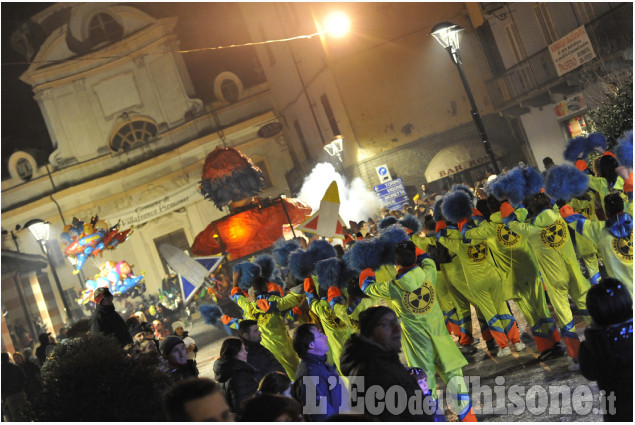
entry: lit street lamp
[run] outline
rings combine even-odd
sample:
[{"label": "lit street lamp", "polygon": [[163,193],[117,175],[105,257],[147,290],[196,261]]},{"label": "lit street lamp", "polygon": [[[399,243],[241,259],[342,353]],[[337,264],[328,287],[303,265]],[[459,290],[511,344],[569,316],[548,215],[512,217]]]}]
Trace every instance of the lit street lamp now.
[{"label": "lit street lamp", "polygon": [[46,246],[46,241],[48,240],[49,234],[50,223],[47,222],[40,219],[34,219],[27,222],[24,227],[29,230],[40,245],[40,247],[47,257],[57,288],[62,299],[63,305],[69,321],[73,320],[72,314],[71,310],[67,304],[60,281],[50,255],[49,251]]},{"label": "lit street lamp", "polygon": [[448,22],[442,22],[433,27],[430,34],[440,43],[443,48],[447,50],[453,62],[457,67],[459,74],[465,90],[472,109],[471,114],[482,142],[493,166],[495,174],[499,174],[500,171],[480,116],[470,89],[462,68],[459,46],[459,36],[463,28],[458,25]]},{"label": "lit street lamp", "polygon": [[343,151],[343,137],[339,134],[335,139],[328,144],[324,146],[324,148],[328,154],[332,157],[336,156],[342,165],[343,169],[343,161],[341,155]]}]

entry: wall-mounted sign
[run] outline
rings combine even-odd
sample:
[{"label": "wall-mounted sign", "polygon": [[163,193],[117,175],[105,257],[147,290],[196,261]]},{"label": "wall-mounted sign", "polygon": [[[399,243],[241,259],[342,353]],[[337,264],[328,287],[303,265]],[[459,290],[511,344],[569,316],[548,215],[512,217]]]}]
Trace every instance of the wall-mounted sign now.
[{"label": "wall-mounted sign", "polygon": [[376,170],[380,183],[384,183],[392,180],[390,173],[387,166],[386,165],[382,165],[377,167],[376,166]]},{"label": "wall-mounted sign", "polygon": [[587,105],[584,97],[580,94],[576,94],[567,98],[562,101],[557,103],[554,107],[554,111],[556,115],[559,119],[567,117],[571,115],[578,114],[583,110],[587,109]]},{"label": "wall-mounted sign", "polygon": [[581,26],[550,45],[549,50],[558,75],[560,76],[592,60],[596,56],[584,26]]},{"label": "wall-mounted sign", "polygon": [[257,133],[258,137],[263,138],[267,138],[274,137],[282,131],[283,127],[280,122],[275,121],[264,125],[259,129]]},{"label": "wall-mounted sign", "polygon": [[397,178],[376,186],[374,188],[376,194],[384,205],[391,210],[402,208],[403,204],[408,203],[408,197],[401,178]]}]

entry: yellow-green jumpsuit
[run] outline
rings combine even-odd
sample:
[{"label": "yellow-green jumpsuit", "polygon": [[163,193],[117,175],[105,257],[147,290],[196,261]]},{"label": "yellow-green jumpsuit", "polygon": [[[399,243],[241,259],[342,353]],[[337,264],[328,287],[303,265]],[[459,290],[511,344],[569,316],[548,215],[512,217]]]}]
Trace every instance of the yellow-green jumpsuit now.
[{"label": "yellow-green jumpsuit", "polygon": [[360,330],[359,325],[359,317],[360,313],[374,305],[374,304],[371,298],[360,298],[348,306],[340,303],[333,303],[332,306],[334,312],[341,320],[349,323],[353,333],[359,333]]},{"label": "yellow-green jumpsuit", "polygon": [[[275,295],[266,294],[257,296],[257,301],[250,302],[244,295],[240,293],[232,297],[243,310],[247,319],[251,319],[256,321],[262,334],[262,339],[261,344],[274,354],[275,358],[281,363],[290,379],[295,379],[295,375],[299,362],[298,356],[293,348],[292,341],[285,324],[281,312],[292,308],[298,305],[303,300],[304,296],[291,293],[281,298]],[[266,306],[263,310],[262,306]]]},{"label": "yellow-green jumpsuit", "polygon": [[582,237],[577,238],[587,240],[595,246],[601,254],[609,276],[618,279],[626,285],[633,292],[633,248],[632,217],[627,213],[618,214],[619,220],[615,219],[607,221],[599,221],[589,220],[581,214],[575,214],[564,217],[565,221]]},{"label": "yellow-green jumpsuit", "polygon": [[471,242],[466,244],[458,230],[447,229],[447,236],[439,236],[439,241],[451,251],[457,254],[463,268],[465,276],[473,301],[483,315],[490,332],[499,347],[504,348],[508,346],[508,340],[513,343],[520,342],[520,336],[516,322],[507,305],[503,295],[502,280],[498,270],[491,257],[489,248],[486,242],[477,243]]},{"label": "yellow-green jumpsuit", "polygon": [[[577,255],[581,258],[588,271],[591,284],[597,284],[601,278],[597,256],[598,252],[593,243],[591,243],[587,238],[576,238],[576,242],[575,247]],[[598,220],[595,210],[595,202],[592,200],[585,200],[573,198],[569,203],[573,208],[575,212],[583,215],[588,220]]]},{"label": "yellow-green jumpsuit", "polygon": [[495,261],[503,276],[503,294],[506,300],[513,299],[530,326],[538,351],[542,352],[551,349],[560,339],[555,322],[548,309],[536,259],[525,238],[508,229],[503,223],[500,211],[490,215],[489,221],[481,220],[477,227],[466,231],[464,237],[474,240],[485,240],[490,248]]},{"label": "yellow-green jumpsuit", "polygon": [[[352,327],[348,318],[344,320],[336,314],[325,297],[321,298],[307,296],[310,309],[320,320],[324,332],[327,337],[327,342],[329,346],[328,358],[329,362],[334,364],[339,372],[340,366],[340,359],[344,344],[348,339],[352,332]],[[317,275],[306,279],[312,279],[316,288],[318,287]]]},{"label": "yellow-green jumpsuit", "polygon": [[602,208],[605,211],[604,197],[612,193],[619,193],[624,202],[625,207],[629,202],[628,197],[622,189],[624,185],[624,181],[622,177],[618,176],[614,185],[610,188],[606,179],[602,177],[595,176],[589,175],[589,188],[597,192],[601,202]]},{"label": "yellow-green jumpsuit", "polygon": [[590,284],[581,272],[566,223],[553,209],[546,209],[541,212],[528,223],[523,223],[516,221],[516,217],[526,217],[527,212],[523,207],[515,211],[510,217],[509,228],[517,234],[526,238],[535,255],[554,310],[559,323],[561,335],[564,340],[569,356],[577,360],[580,342],[576,332],[568,297],[570,295],[587,323],[589,318],[586,309],[586,297]]},{"label": "yellow-green jumpsuit", "polygon": [[416,265],[400,270],[394,280],[383,282],[377,282],[374,276],[367,277],[362,284],[362,291],[372,297],[384,299],[388,305],[400,319],[402,332],[401,342],[407,364],[412,367],[420,367],[426,372],[429,386],[436,399],[436,389],[435,368],[448,386],[453,405],[461,421],[474,418],[471,407],[471,402],[461,369],[467,362],[456,346],[445,326],[442,312],[438,302],[438,294],[436,288],[436,265],[432,259],[426,257],[420,267]]}]

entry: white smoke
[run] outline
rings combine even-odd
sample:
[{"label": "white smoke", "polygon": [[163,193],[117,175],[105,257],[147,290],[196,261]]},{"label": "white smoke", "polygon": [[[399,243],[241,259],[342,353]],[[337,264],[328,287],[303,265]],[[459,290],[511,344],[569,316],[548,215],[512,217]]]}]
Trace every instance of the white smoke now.
[{"label": "white smoke", "polygon": [[297,197],[310,205],[314,213],[319,207],[322,199],[331,182],[335,180],[337,182],[340,199],[340,215],[347,225],[349,220],[358,221],[366,220],[370,217],[377,217],[382,204],[373,191],[369,190],[364,182],[361,178],[357,177],[349,184],[342,175],[339,174],[330,163],[318,163],[310,174],[305,180]]}]

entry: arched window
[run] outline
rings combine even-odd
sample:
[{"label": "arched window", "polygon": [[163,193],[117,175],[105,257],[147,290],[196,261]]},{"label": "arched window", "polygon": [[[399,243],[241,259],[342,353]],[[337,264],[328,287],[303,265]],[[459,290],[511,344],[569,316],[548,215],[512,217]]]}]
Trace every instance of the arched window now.
[{"label": "arched window", "polygon": [[106,13],[97,13],[90,20],[88,31],[89,40],[93,46],[104,41],[113,41],[119,39],[123,34],[123,27],[113,19],[113,17]]},{"label": "arched window", "polygon": [[111,150],[117,152],[128,151],[154,139],[157,135],[158,131],[157,126],[154,122],[146,119],[136,119],[122,124],[113,134],[110,140],[109,145]]}]

